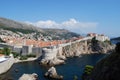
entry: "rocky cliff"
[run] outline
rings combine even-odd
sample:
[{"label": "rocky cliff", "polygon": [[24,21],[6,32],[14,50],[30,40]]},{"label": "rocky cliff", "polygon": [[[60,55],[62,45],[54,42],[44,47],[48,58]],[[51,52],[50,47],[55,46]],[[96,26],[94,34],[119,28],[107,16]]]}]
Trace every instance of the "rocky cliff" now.
[{"label": "rocky cliff", "polygon": [[90,76],[86,76],[86,78],[82,80],[120,80],[120,43],[118,43],[116,47],[114,52],[109,55],[96,64]]},{"label": "rocky cliff", "polygon": [[53,65],[64,63],[64,60],[68,57],[80,56],[82,54],[92,54],[97,53],[95,54],[107,53],[111,52],[114,48],[115,47],[108,42],[103,42],[91,40],[84,40],[86,41],[82,41],[74,43],[68,43],[69,45],[64,46],[60,46],[57,48],[43,50],[44,52],[43,57],[41,61],[42,64]]},{"label": "rocky cliff", "polygon": [[74,44],[72,44],[69,46],[67,46],[63,47],[62,51],[64,51],[61,53],[67,57],[76,56],[82,55],[80,54],[85,54],[100,53],[105,53],[112,52],[110,51],[114,48],[113,45],[109,44],[111,43],[98,41],[87,40],[87,41],[78,42]]}]

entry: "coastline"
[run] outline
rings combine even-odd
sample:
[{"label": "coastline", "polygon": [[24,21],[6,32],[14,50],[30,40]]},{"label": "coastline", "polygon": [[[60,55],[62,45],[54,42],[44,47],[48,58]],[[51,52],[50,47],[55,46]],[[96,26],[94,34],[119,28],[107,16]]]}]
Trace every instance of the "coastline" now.
[{"label": "coastline", "polygon": [[[92,64],[94,65],[92,61],[94,61],[94,63],[96,63],[96,60],[99,59],[103,58],[104,55],[99,54],[101,55],[99,56],[98,54],[97,56],[93,54],[94,55],[83,55],[83,56],[79,58],[75,57],[67,58],[66,63],[65,65],[61,65],[55,66],[56,70],[57,70],[58,74],[60,74],[64,76],[64,80],[69,80],[73,79],[74,74],[75,75],[79,75],[80,77],[81,73],[82,75],[81,70],[84,65],[84,64],[89,63],[87,64]],[[3,80],[11,79],[15,80],[19,80],[17,79],[20,78],[21,75],[25,73],[29,74],[33,73],[37,73],[39,77],[39,79],[37,80],[47,80],[45,79],[47,78],[43,77],[44,73],[48,70],[49,67],[45,67],[39,64],[35,61],[31,61],[29,62],[21,62],[16,64],[12,66],[10,70],[6,73],[2,75],[1,74],[1,78],[0,80],[2,79]],[[71,71],[69,70],[73,69],[73,70],[72,74]],[[30,66],[30,68],[27,67]],[[13,75],[10,74],[12,73]],[[79,69],[80,67],[81,69]],[[93,59],[94,57],[94,60]],[[80,63],[82,64],[79,64]],[[18,67],[19,66],[21,67]],[[17,76],[19,77],[16,77]]]},{"label": "coastline", "polygon": [[[29,58],[26,60],[20,60],[16,58],[13,58],[13,55],[10,59],[4,62],[0,63],[0,69],[1,67],[0,71],[0,75],[4,74],[5,73],[9,70],[10,70],[12,66],[16,63],[24,62],[33,61],[37,60],[37,56],[36,58]],[[2,66],[5,65],[7,66]]]}]

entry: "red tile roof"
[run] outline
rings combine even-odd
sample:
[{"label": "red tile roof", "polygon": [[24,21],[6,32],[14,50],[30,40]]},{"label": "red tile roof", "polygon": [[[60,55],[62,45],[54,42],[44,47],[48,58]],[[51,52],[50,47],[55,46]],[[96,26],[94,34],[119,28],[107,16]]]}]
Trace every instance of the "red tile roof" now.
[{"label": "red tile roof", "polygon": [[[70,39],[72,40],[59,40],[49,41],[35,40],[31,39],[17,38],[12,37],[8,36],[9,37],[5,37],[4,40],[8,43],[16,45],[14,44],[18,45],[16,44],[27,45],[31,45],[41,47],[45,47],[53,45],[51,46],[53,46],[64,43],[67,43],[71,41],[82,39],[84,37],[75,38],[77,37]],[[10,43],[10,41],[11,41],[11,42]]]}]

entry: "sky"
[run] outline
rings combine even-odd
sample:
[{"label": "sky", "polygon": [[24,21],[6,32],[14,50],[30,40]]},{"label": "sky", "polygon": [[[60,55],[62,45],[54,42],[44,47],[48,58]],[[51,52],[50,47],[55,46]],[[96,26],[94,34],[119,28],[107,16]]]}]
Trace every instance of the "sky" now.
[{"label": "sky", "polygon": [[32,24],[38,27],[45,28],[57,28],[70,30],[70,31],[82,34],[85,33],[91,33],[91,32],[108,35],[108,36],[113,37],[115,37],[120,36],[120,0],[0,0],[0,17],[2,17],[18,21],[27,23],[28,24]]}]

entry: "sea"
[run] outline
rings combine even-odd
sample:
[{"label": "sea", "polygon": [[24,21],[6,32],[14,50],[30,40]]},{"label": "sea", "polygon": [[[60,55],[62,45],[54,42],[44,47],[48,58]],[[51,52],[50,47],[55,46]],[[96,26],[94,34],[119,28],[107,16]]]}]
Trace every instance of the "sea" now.
[{"label": "sea", "polygon": [[[56,70],[58,74],[64,76],[64,80],[73,80],[75,75],[76,77],[77,75],[78,80],[82,80],[81,77],[84,71],[85,66],[87,65],[91,65],[93,66],[103,58],[107,55],[104,54],[85,54],[87,55],[82,55],[79,57],[75,57],[67,58],[67,61],[66,59],[65,64],[55,66]],[[0,75],[0,80],[18,80],[20,76],[21,77],[24,73],[28,74],[37,73],[38,75],[38,80],[54,80],[52,79],[48,79],[44,77],[44,75],[47,71],[49,68],[50,67],[40,65],[39,62],[40,61],[30,61],[32,62],[27,62],[15,63],[8,72],[4,73],[5,74]]]}]

